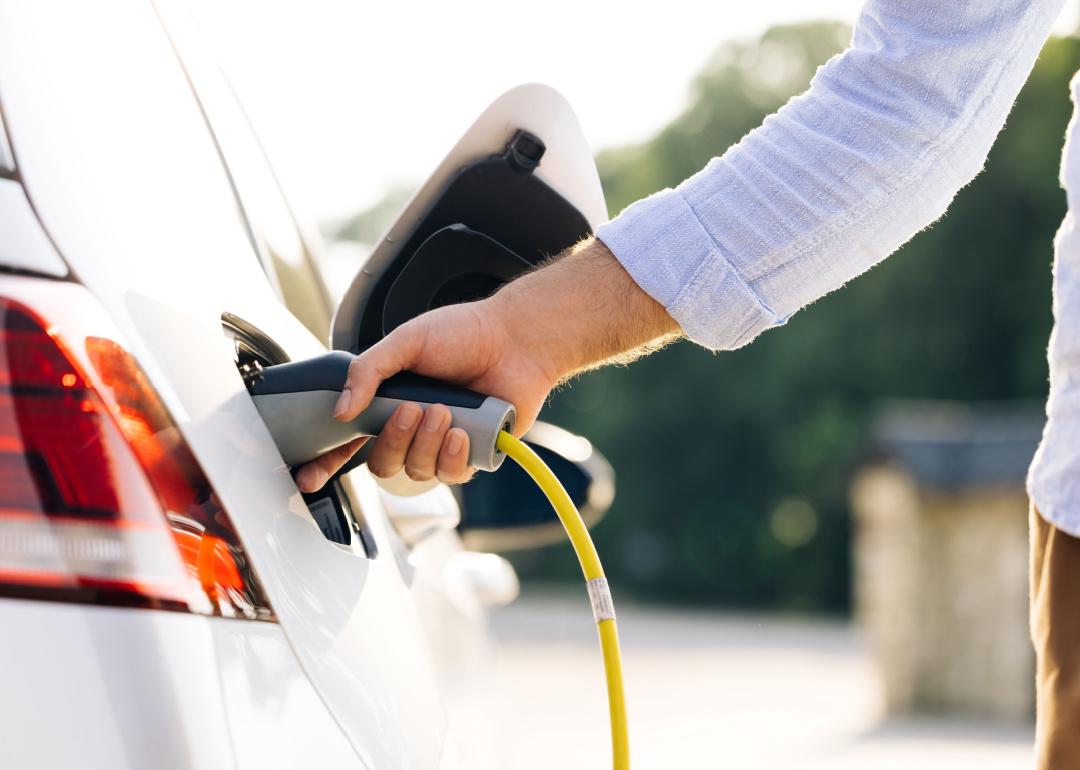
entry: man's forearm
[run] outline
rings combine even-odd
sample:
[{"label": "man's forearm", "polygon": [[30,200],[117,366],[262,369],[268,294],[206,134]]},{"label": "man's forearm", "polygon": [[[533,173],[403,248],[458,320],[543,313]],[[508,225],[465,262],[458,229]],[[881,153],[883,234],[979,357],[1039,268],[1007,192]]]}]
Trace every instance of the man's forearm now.
[{"label": "man's forearm", "polygon": [[666,307],[691,339],[713,349],[741,348],[767,329],[783,323],[796,311],[875,265],[943,213],[956,192],[975,176],[1050,31],[1064,0],[868,0],[855,28],[851,48],[818,70],[809,92],[792,100],[719,158],[677,187],[638,202],[596,231],[639,284]]},{"label": "man's forearm", "polygon": [[625,363],[665,345],[680,336],[681,329],[662,306],[641,289],[600,240],[591,237],[545,265],[505,286],[491,300],[516,344],[543,351],[543,364],[554,380],[561,380],[576,373],[610,363]]}]

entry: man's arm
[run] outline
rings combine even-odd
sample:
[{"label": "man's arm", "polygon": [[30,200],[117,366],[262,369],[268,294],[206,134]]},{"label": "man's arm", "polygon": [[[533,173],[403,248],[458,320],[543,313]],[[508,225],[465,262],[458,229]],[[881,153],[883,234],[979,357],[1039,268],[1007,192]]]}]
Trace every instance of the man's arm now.
[{"label": "man's arm", "polygon": [[855,27],[851,47],[818,70],[808,91],[792,100],[723,155],[677,187],[635,203],[597,232],[637,282],[672,314],[690,338],[714,350],[743,347],[764,330],[782,324],[798,310],[872,267],[943,214],[956,193],[977,175],[1064,2],[1056,0],[868,0]]},{"label": "man's arm", "polygon": [[[602,242],[590,238],[544,266],[508,284],[487,300],[437,309],[404,324],[355,359],[335,415],[344,421],[352,418],[368,405],[381,381],[403,369],[454,382],[513,403],[518,411],[517,430],[519,436],[531,426],[553,386],[575,373],[611,362],[627,362],[676,338],[678,326],[665,310],[636,284]],[[369,469],[377,476],[390,477],[404,469],[412,480],[423,481],[436,477],[450,484],[468,479],[468,436],[461,429],[450,429],[449,410],[437,404],[423,412],[416,404],[405,404],[395,413],[376,442],[368,459]],[[349,452],[334,452],[307,465],[296,478],[302,490],[309,491],[321,487],[358,447]]]},{"label": "man's arm", "polygon": [[[687,182],[632,205],[576,251],[506,286],[489,300],[437,310],[402,326],[355,360],[338,417],[348,420],[366,406],[379,382],[402,368],[441,377],[505,399],[518,407],[521,431],[531,425],[552,386],[572,373],[656,347],[679,330],[706,347],[729,350],[746,344],[763,331],[786,321],[794,312],[873,266],[942,214],[957,191],[977,174],[1064,1],[1056,0],[869,0],[856,26],[851,47],[820,69],[809,88]],[[467,440],[462,431],[450,430],[448,409],[429,408],[420,425],[420,409],[412,404],[382,432],[368,465],[377,476],[393,475],[403,467],[413,479],[467,479]],[[318,487],[340,463],[340,453],[311,463],[297,479],[303,488]]]}]

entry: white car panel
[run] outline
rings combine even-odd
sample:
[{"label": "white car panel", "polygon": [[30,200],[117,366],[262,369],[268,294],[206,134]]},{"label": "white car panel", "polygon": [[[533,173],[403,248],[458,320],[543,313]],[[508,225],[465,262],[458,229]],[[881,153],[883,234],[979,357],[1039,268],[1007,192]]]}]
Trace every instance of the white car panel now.
[{"label": "white car panel", "polygon": [[280,628],[271,624],[138,609],[124,609],[17,600],[0,600],[0,627],[5,628],[4,655],[0,657],[0,682],[34,684],[20,689],[17,698],[0,698],[5,740],[0,741],[0,767],[83,768],[87,769],[258,768],[262,770],[293,770],[298,767],[364,768],[298,664]]},{"label": "white car panel", "polygon": [[0,120],[0,173],[7,174],[12,174],[15,170],[14,158],[10,148],[2,120]]},{"label": "white car panel", "polygon": [[215,649],[223,702],[229,725],[238,767],[262,770],[292,770],[303,767],[326,768],[372,768],[360,760],[300,667],[281,629],[271,624],[213,618],[210,622]]},{"label": "white car panel", "polygon": [[69,272],[43,230],[28,201],[21,185],[14,180],[0,179],[0,219],[3,223],[0,233],[0,265],[58,277],[64,276]]},{"label": "white car panel", "polygon": [[151,767],[161,770],[200,768],[227,770],[235,767],[225,711],[222,707],[209,619],[184,614],[0,599],[0,626],[3,630],[4,655],[0,655],[0,680],[7,689],[20,682],[17,697],[0,698],[3,738],[0,742],[0,768],[80,768],[87,770],[140,770]]}]

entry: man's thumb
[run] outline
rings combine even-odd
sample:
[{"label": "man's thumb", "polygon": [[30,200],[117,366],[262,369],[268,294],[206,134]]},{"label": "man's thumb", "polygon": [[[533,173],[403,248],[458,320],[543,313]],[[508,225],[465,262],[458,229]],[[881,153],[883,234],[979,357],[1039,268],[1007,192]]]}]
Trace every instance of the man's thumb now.
[{"label": "man's thumb", "polygon": [[380,384],[386,379],[410,366],[415,357],[416,335],[406,328],[410,325],[406,324],[354,358],[349,367],[347,378],[334,411],[334,418],[345,422],[353,419],[370,404]]}]

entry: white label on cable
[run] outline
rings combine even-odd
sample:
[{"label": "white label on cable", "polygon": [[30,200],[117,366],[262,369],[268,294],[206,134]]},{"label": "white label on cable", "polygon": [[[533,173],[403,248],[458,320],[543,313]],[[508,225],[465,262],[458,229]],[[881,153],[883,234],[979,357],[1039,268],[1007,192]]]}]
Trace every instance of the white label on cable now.
[{"label": "white label on cable", "polygon": [[594,616],[596,622],[615,619],[615,613],[611,593],[606,578],[598,578],[587,581],[587,587]]}]

